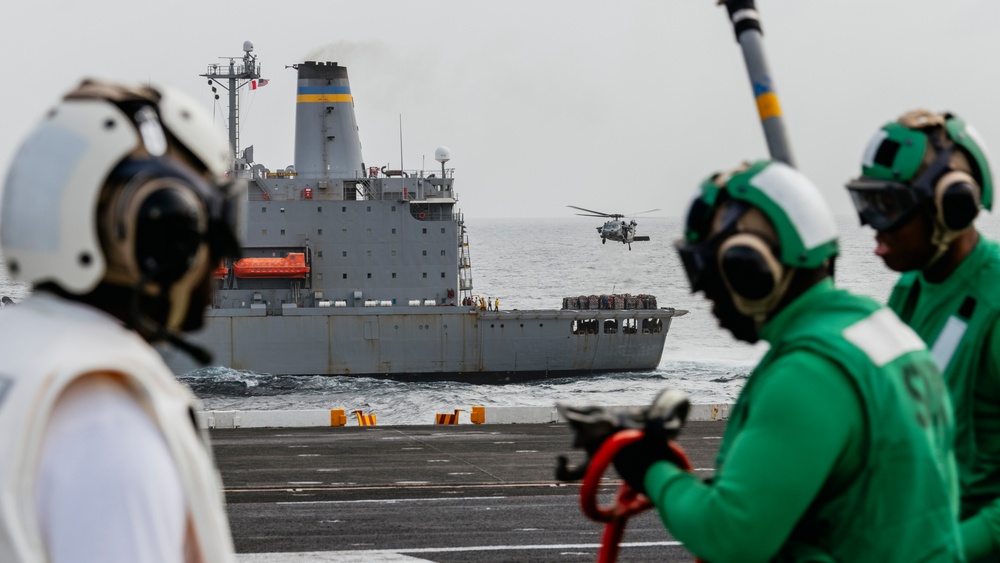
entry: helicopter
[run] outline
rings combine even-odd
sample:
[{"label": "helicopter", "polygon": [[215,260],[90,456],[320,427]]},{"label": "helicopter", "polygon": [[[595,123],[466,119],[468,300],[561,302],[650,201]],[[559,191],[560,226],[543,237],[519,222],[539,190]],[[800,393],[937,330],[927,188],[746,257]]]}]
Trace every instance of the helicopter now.
[{"label": "helicopter", "polygon": [[[602,244],[606,244],[607,240],[618,241],[628,245],[629,250],[631,250],[631,242],[650,241],[650,236],[637,236],[636,231],[637,223],[634,218],[627,222],[624,219],[625,215],[621,214],[611,214],[570,205],[568,207],[588,213],[578,213],[576,215],[592,217],[604,217],[610,219],[602,226],[596,228],[602,239]],[[636,215],[658,211],[660,209],[653,209],[633,214],[631,215]]]}]

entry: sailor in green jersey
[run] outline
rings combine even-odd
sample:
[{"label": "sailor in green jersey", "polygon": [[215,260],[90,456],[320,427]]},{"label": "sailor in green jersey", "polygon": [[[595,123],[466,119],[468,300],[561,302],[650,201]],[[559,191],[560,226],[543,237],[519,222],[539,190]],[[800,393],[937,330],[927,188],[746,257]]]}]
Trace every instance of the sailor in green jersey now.
[{"label": "sailor in green jersey", "polygon": [[890,296],[889,306],[926,341],[950,391],[956,422],[956,458],[960,472],[962,533],[968,560],[1000,561],[1000,291],[1000,245],[978,234],[973,223],[981,207],[992,208],[992,177],[983,145],[972,128],[952,114],[915,110],[880,128],[863,153],[862,176],[846,184],[863,223],[876,229],[876,252],[893,271],[904,272]]},{"label": "sailor in green jersey", "polygon": [[835,222],[814,184],[785,164],[760,161],[709,178],[702,185],[688,213],[685,237],[676,244],[693,290],[705,292],[721,325],[744,342],[768,341],[771,347],[747,381],[730,416],[712,480],[706,483],[670,463],[669,453],[650,440],[624,449],[614,462],[622,478],[653,501],[666,528],[694,554],[709,562],[800,561],[902,562],[962,560],[957,519],[958,492],[952,451],[953,421],[942,379],[921,339],[889,310],[868,299],[834,288],[831,277],[837,246]]}]

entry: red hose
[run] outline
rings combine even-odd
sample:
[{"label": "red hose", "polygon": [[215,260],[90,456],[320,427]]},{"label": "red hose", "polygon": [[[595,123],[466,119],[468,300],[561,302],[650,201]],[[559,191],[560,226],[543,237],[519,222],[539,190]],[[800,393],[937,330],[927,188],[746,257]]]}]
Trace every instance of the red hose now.
[{"label": "red hose", "polygon": [[[652,502],[646,497],[636,492],[624,481],[616,492],[615,504],[609,507],[603,507],[598,504],[597,493],[604,474],[621,449],[642,439],[645,432],[638,430],[621,430],[605,441],[590,461],[581,486],[581,509],[588,518],[606,524],[602,538],[602,543],[598,556],[598,563],[614,563],[617,559],[620,544],[628,518],[652,507]],[[690,472],[692,468],[686,454],[679,444],[670,439],[667,444],[679,460],[678,466]]]}]

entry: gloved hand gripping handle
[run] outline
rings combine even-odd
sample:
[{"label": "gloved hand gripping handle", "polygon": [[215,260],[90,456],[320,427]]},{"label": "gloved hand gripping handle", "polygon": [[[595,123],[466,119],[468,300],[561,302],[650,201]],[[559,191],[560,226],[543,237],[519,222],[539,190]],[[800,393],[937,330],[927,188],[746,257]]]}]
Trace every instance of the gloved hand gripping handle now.
[{"label": "gloved hand gripping handle", "polygon": [[663,390],[648,408],[640,409],[607,409],[600,407],[577,408],[559,405],[558,409],[574,430],[574,447],[584,448],[589,456],[581,466],[570,468],[564,455],[559,457],[556,477],[561,480],[574,481],[583,478],[580,494],[581,509],[588,518],[605,524],[598,562],[609,563],[616,560],[620,544],[628,518],[653,506],[649,499],[624,482],[619,486],[613,506],[601,506],[598,502],[598,492],[603,476],[623,449],[637,444],[644,447],[669,449],[659,457],[669,460],[687,471],[693,470],[685,452],[673,439],[684,424],[689,407],[688,400],[677,390]]}]

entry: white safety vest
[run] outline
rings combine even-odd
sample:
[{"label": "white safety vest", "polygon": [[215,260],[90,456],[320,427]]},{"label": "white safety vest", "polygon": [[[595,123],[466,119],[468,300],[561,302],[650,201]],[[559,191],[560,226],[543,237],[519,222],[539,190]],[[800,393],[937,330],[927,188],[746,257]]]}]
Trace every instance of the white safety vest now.
[{"label": "white safety vest", "polygon": [[204,435],[196,427],[193,418],[197,401],[193,394],[176,380],[157,353],[134,332],[123,327],[117,319],[91,307],[40,292],[0,314],[0,562],[40,562],[48,560],[40,532],[35,504],[36,476],[43,439],[53,405],[67,385],[83,375],[96,372],[119,374],[162,434],[178,469],[203,562],[235,562],[234,548],[224,508],[221,479],[215,467]]}]

